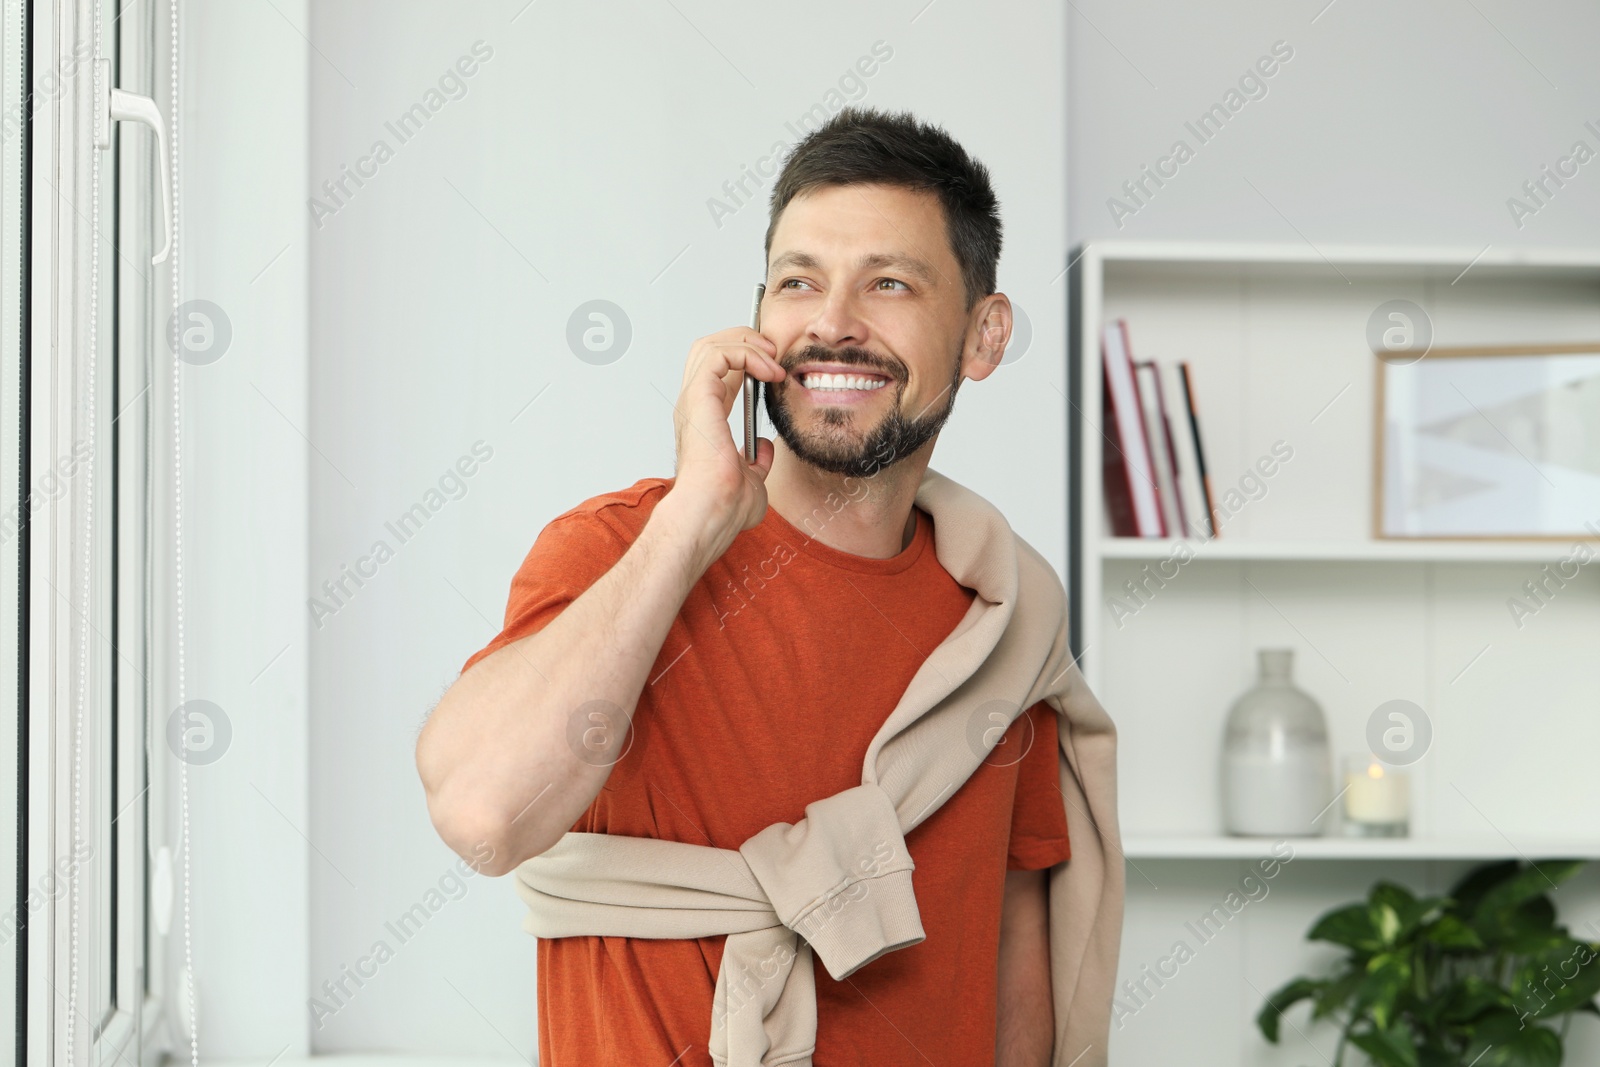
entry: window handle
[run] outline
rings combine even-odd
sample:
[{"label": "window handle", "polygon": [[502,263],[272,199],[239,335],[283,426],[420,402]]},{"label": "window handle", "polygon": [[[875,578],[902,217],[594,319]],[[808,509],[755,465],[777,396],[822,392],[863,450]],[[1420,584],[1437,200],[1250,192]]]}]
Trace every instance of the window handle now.
[{"label": "window handle", "polygon": [[165,240],[161,250],[152,257],[152,264],[161,264],[167,260],[171,248],[173,223],[170,168],[168,162],[167,127],[163,116],[154,101],[149,97],[112,87],[110,83],[110,60],[97,60],[99,81],[105,92],[99,103],[96,126],[97,147],[103,150],[111,146],[111,121],[134,121],[148,126],[154,132],[157,142],[157,170],[160,175]]}]

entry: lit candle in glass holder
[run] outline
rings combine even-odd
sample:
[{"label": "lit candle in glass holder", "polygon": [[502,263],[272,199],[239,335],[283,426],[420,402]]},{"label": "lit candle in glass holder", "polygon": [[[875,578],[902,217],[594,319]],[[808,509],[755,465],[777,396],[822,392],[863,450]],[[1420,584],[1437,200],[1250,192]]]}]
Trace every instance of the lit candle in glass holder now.
[{"label": "lit candle in glass holder", "polygon": [[1346,756],[1344,768],[1343,822],[1345,835],[1365,837],[1389,837],[1406,836],[1409,831],[1410,780],[1408,774],[1385,765],[1369,753]]}]

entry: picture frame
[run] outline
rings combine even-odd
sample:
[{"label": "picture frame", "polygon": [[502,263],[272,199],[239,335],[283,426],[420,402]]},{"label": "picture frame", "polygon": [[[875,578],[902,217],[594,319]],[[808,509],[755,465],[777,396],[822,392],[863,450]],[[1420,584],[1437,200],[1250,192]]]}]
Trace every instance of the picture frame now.
[{"label": "picture frame", "polygon": [[1373,537],[1379,539],[1461,539],[1564,540],[1600,538],[1600,341],[1588,342],[1431,348],[1420,357],[1412,352],[1375,352],[1373,487]]}]

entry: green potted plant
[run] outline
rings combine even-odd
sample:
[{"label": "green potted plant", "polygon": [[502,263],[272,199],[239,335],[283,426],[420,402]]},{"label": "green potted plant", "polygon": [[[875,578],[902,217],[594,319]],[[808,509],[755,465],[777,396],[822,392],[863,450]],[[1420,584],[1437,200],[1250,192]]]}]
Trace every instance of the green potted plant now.
[{"label": "green potted plant", "polygon": [[1381,1067],[1555,1067],[1562,1062],[1564,1039],[1574,1011],[1600,1015],[1594,999],[1600,988],[1600,943],[1575,939],[1557,919],[1548,890],[1571,877],[1584,863],[1566,860],[1524,864],[1512,860],[1483,865],[1462,877],[1444,897],[1419,897],[1393,882],[1379,881],[1364,901],[1331,910],[1316,920],[1306,939],[1330,942],[1348,951],[1333,974],[1323,978],[1297,977],[1270,995],[1255,1021],[1268,1042],[1277,1043],[1284,1012],[1302,1000],[1310,1001],[1312,1020],[1335,1019],[1342,1029],[1332,1067],[1342,1067],[1346,1044],[1353,1044]]}]

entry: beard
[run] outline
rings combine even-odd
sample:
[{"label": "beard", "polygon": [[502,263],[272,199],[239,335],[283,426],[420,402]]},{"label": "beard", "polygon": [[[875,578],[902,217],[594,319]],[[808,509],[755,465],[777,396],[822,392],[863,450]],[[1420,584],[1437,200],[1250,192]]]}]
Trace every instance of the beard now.
[{"label": "beard", "polygon": [[[867,478],[915,453],[937,435],[953,410],[955,395],[962,381],[959,343],[953,356],[954,372],[947,390],[920,413],[908,418],[901,404],[908,377],[903,363],[886,363],[864,349],[849,347],[834,351],[813,345],[780,362],[788,376],[776,389],[772,383],[764,383],[765,410],[776,433],[799,459],[817,469],[849,477]],[[816,406],[817,429],[801,432],[786,401],[795,368],[803,363],[827,361],[856,366],[887,375],[890,379],[881,389],[894,391],[891,410],[864,433],[852,433],[850,425],[863,416],[858,411],[828,406]]]}]

